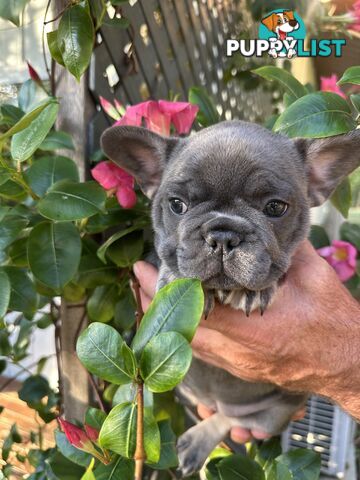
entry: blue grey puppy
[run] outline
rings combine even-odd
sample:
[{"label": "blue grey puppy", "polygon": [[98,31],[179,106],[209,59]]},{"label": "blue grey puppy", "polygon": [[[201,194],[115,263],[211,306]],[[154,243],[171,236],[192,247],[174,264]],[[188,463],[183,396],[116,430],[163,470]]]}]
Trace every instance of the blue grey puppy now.
[{"label": "blue grey puppy", "polygon": [[[215,299],[248,313],[258,308],[263,312],[270,303],[291,262],[291,257],[298,244],[309,234],[309,208],[322,204],[332,193],[340,182],[360,164],[360,130],[327,139],[289,139],[257,125],[239,121],[219,123],[187,138],[165,138],[140,127],[117,126],[106,130],[102,137],[102,146],[107,156],[135,177],[142,190],[152,201],[152,215],[155,234],[155,247],[160,260],[159,288],[176,278],[189,277],[201,279],[207,298],[207,312],[211,309]],[[271,384],[248,383],[224,371],[194,359],[189,372],[180,388],[182,395],[193,403],[202,403],[216,410],[216,414],[187,431],[178,441],[180,468],[184,476],[199,470],[211,451],[235,425],[276,435],[285,428],[294,412],[305,402],[306,394],[291,394]]]}]

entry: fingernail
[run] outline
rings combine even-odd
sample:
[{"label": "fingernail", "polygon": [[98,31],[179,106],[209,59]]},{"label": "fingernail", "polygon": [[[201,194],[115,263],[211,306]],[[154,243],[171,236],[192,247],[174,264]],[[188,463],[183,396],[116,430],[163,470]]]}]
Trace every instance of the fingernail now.
[{"label": "fingernail", "polygon": [[138,277],[140,274],[141,268],[139,264],[141,262],[136,262],[133,266],[133,271],[136,277]]}]

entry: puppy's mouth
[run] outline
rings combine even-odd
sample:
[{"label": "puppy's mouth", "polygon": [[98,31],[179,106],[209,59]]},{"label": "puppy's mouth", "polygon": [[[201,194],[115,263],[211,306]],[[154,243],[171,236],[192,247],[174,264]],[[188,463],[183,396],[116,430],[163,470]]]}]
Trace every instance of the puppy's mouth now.
[{"label": "puppy's mouth", "polygon": [[287,32],[285,32],[279,29],[279,36],[281,41],[282,39],[282,41],[286,39],[287,37]]}]

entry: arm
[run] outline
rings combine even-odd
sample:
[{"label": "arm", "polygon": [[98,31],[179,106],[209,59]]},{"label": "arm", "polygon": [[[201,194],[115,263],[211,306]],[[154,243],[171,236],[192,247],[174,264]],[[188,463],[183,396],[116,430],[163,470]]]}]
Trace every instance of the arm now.
[{"label": "arm", "polygon": [[[195,356],[246,380],[270,382],[293,391],[309,391],[326,396],[336,402],[357,419],[360,419],[360,309],[359,305],[340,282],[332,268],[316,253],[309,243],[305,241],[294,256],[292,266],[287,275],[286,281],[277,294],[273,304],[262,316],[254,311],[248,318],[242,312],[233,310],[225,306],[217,305],[207,320],[203,320],[192,342],[193,352]],[[149,301],[154,292],[151,279],[154,274],[145,263],[139,262],[135,272],[139,279],[143,290],[143,299],[145,303]]]}]

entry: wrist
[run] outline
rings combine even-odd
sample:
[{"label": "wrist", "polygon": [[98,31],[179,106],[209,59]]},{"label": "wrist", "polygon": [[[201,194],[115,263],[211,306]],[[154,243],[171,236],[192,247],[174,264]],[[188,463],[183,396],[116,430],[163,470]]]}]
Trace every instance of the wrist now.
[{"label": "wrist", "polygon": [[330,337],[334,340],[328,342],[329,356],[328,367],[321,378],[316,393],[324,396],[336,403],[351,415],[360,421],[360,311],[360,305],[351,297],[351,305],[347,305],[343,310],[347,315],[338,315],[336,319],[336,324]]}]

